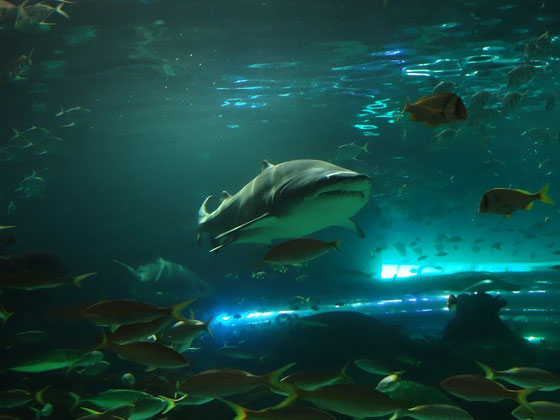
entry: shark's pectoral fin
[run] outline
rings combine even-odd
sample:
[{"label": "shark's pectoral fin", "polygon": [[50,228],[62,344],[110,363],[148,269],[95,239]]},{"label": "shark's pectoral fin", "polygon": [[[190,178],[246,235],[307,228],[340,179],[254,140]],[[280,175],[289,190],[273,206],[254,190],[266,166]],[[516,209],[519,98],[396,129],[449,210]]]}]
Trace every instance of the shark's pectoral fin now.
[{"label": "shark's pectoral fin", "polygon": [[270,212],[267,212],[253,219],[234,228],[222,233],[214,238],[215,241],[223,241],[219,245],[213,248],[212,251],[215,251],[235,241],[236,238],[241,231],[258,222],[270,216]]},{"label": "shark's pectoral fin", "polygon": [[352,218],[348,218],[345,223],[343,223],[339,226],[355,231],[360,238],[365,238],[365,234],[361,228]]},{"label": "shark's pectoral fin", "polygon": [[235,238],[231,236],[226,238],[227,239],[220,243],[218,240],[212,240],[211,243],[211,250],[208,252],[215,252],[228,245],[234,242]]}]

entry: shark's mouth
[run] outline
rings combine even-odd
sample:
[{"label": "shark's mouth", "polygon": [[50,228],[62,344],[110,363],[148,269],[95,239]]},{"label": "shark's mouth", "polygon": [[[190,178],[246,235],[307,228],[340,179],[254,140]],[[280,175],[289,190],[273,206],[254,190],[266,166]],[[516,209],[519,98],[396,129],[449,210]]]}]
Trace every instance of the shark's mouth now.
[{"label": "shark's mouth", "polygon": [[362,191],[342,190],[332,190],[328,191],[322,192],[317,196],[320,197],[341,196],[353,196],[358,197],[362,199],[365,199],[365,195]]}]

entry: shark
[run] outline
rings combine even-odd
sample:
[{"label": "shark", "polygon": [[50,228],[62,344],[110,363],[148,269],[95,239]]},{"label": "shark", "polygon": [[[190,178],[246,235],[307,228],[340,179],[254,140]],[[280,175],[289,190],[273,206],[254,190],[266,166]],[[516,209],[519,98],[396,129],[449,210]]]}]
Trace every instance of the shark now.
[{"label": "shark", "polygon": [[143,285],[166,289],[178,286],[188,291],[190,296],[195,297],[200,297],[208,295],[213,289],[211,285],[193,271],[181,264],[166,260],[160,256],[156,261],[138,266],[136,269],[121,261],[113,259],[114,262],[124,267]]},{"label": "shark", "polygon": [[274,239],[302,237],[331,226],[340,226],[354,230],[361,238],[365,237],[364,233],[352,218],[370,199],[372,179],[366,175],[349,170],[321,160],[303,159],[273,164],[264,159],[260,174],[233,195],[226,191],[222,192],[218,207],[210,212],[207,206],[213,195],[208,196],[201,205],[198,216],[198,232],[197,241],[199,245],[203,236],[210,237],[211,253],[233,243],[255,243],[270,244]]}]

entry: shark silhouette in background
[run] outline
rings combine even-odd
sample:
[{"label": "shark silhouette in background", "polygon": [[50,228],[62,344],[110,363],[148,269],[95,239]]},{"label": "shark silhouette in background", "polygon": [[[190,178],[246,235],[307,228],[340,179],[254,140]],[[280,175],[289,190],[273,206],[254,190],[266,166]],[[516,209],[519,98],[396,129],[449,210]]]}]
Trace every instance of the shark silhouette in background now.
[{"label": "shark silhouette in background", "polygon": [[141,287],[146,288],[155,288],[161,291],[176,288],[187,293],[190,297],[202,297],[210,294],[213,290],[213,286],[211,285],[190,269],[180,264],[174,262],[168,261],[163,258],[159,257],[156,261],[138,266],[136,269],[123,262],[116,260],[112,260],[116,263],[126,268],[139,282]]}]

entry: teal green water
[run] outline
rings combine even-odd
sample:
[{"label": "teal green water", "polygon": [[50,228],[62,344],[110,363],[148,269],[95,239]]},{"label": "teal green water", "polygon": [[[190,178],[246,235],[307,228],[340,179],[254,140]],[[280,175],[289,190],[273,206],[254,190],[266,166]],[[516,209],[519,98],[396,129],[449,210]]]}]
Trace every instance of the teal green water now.
[{"label": "teal green water", "polygon": [[[0,349],[0,414],[21,419],[76,419],[88,414],[80,406],[100,411],[117,408],[109,418],[232,419],[236,413],[217,396],[253,410],[247,418],[389,418],[395,413],[421,419],[530,419],[513,395],[498,388],[500,383],[512,390],[538,388],[528,398],[538,417],[560,419],[558,279],[560,256],[558,206],[532,195],[548,184],[550,200],[558,203],[560,128],[557,109],[560,7],[553,1],[355,1],[94,1],[0,2],[0,228]],[[295,362],[283,375],[320,369],[326,377],[314,398],[270,378],[248,379],[246,374],[223,371],[203,384],[196,374],[214,369],[236,369],[263,375]],[[477,361],[496,369],[537,368],[500,374],[489,383]],[[442,380],[466,374],[477,376],[458,390]],[[525,190],[521,196],[485,196],[493,188]],[[283,265],[262,261],[273,251],[282,252]],[[172,314],[172,306],[192,298],[197,300]],[[401,379],[389,378],[389,390],[379,381],[402,370]],[[109,299],[109,309],[90,306]],[[442,403],[451,407],[409,408]],[[288,264],[316,256],[300,266]],[[234,195],[255,178],[254,186]],[[263,158],[274,165],[262,171]],[[292,161],[314,159],[302,166]],[[481,201],[491,210],[479,212]],[[355,384],[327,387],[334,382]],[[187,326],[174,324],[187,317]],[[341,253],[332,249],[338,239]]]}]

